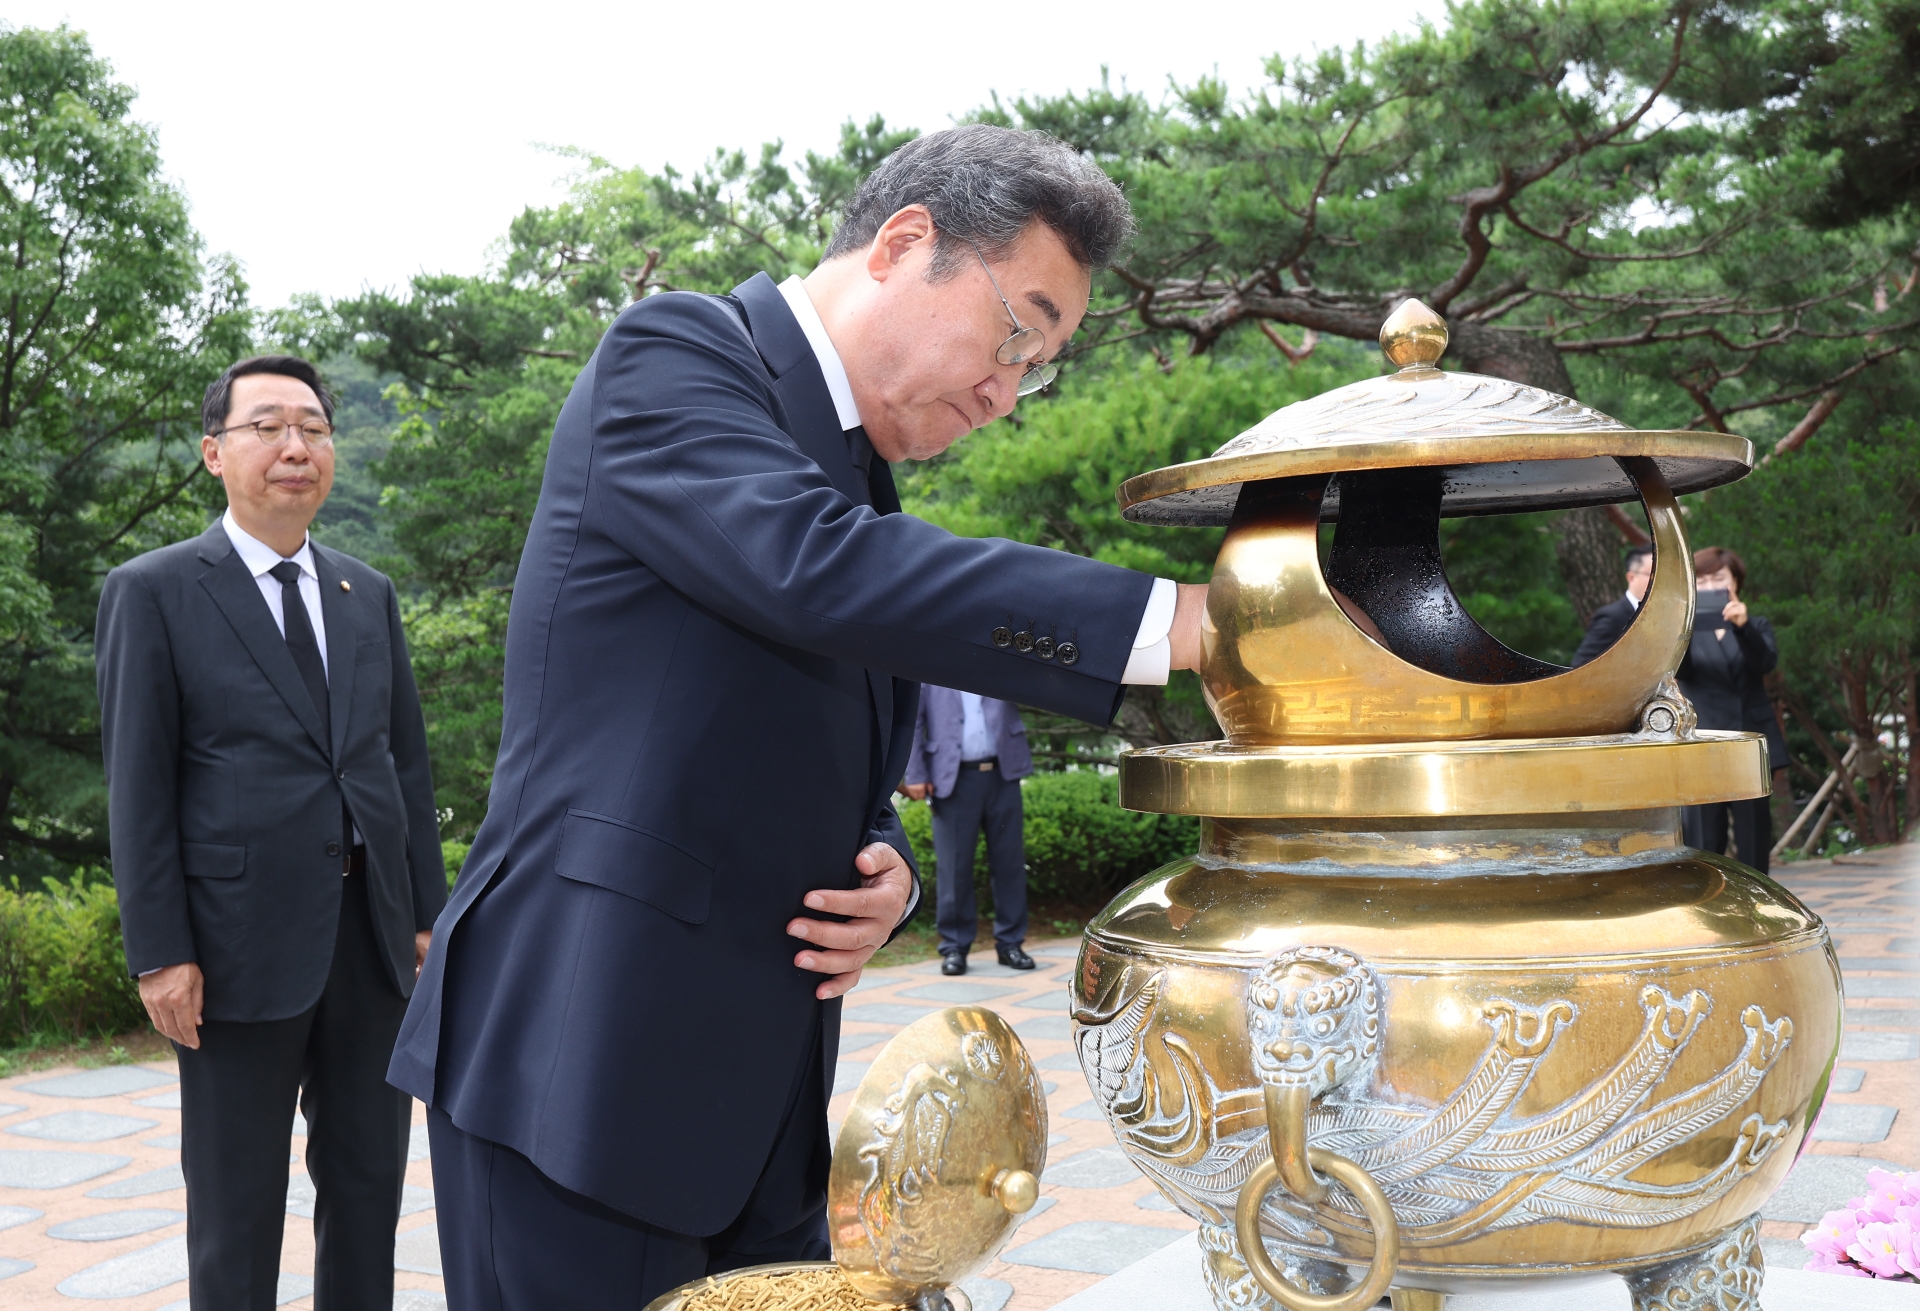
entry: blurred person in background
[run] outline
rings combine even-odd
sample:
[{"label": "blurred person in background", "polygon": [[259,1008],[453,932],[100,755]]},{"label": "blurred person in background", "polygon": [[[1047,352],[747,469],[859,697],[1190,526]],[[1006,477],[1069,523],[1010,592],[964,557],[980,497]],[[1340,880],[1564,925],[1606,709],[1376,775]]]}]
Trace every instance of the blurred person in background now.
[{"label": "blurred person in background", "polygon": [[1626,590],[1621,598],[1595,611],[1572,661],[1574,668],[1586,664],[1610,648],[1624,633],[1634,618],[1649,586],[1652,572],[1653,555],[1651,546],[1637,545],[1626,550],[1624,561]]},{"label": "blurred person in background", "polygon": [[979,928],[973,870],[976,842],[984,829],[993,892],[996,953],[1001,964],[1020,971],[1035,968],[1023,946],[1027,928],[1027,896],[1021,780],[1034,772],[1024,723],[1014,702],[923,684],[902,793],[915,800],[930,798],[936,859],[936,916],[943,975],[962,975]]},{"label": "blurred person in background", "polygon": [[[1737,552],[1712,545],[1695,552],[1696,614],[1688,651],[1677,672],[1681,688],[1697,710],[1699,728],[1763,733],[1767,738],[1771,770],[1784,770],[1787,758],[1784,737],[1763,682],[1779,661],[1776,638],[1767,618],[1750,614],[1739,595],[1747,580],[1744,564]],[[1727,853],[1730,832],[1739,860],[1762,872],[1768,871],[1773,826],[1767,797],[1683,807],[1683,834],[1688,846],[1720,854]]]}]

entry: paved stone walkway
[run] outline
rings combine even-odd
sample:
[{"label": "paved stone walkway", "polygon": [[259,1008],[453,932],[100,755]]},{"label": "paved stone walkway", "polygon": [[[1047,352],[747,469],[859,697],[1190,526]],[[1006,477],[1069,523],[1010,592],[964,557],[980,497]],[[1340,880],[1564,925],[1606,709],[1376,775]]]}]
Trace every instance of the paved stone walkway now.
[{"label": "paved stone walkway", "polygon": [[[87,1070],[56,1070],[0,1081],[0,1306],[28,1311],[99,1301],[129,1311],[185,1311],[184,1198],[178,1167],[178,1089],[171,1065],[154,1063]],[[1194,1224],[1168,1207],[1119,1152],[1093,1103],[1071,1047],[1064,992],[1077,946],[1068,941],[1029,944],[1041,968],[1027,974],[1006,970],[976,950],[974,969],[962,979],[943,979],[935,962],[870,972],[846,1004],[838,1087],[829,1116],[837,1124],[873,1055],[901,1026],[942,1005],[982,1003],[1004,1014],[1022,1036],[1047,1082],[1052,1138],[1040,1203],[970,1290],[979,1311],[1041,1311],[1189,1233]],[[1870,1166],[1920,1167],[1920,846],[1786,867],[1782,879],[1829,920],[1838,943],[1848,990],[1848,1035],[1834,1089],[1815,1141],[1765,1213],[1769,1260],[1797,1267],[1805,1257],[1795,1237],[1823,1211],[1860,1192]],[[419,1110],[397,1250],[397,1311],[444,1308],[423,1117]],[[311,1309],[312,1191],[299,1158],[305,1142],[296,1123],[291,1155],[281,1305]]]}]

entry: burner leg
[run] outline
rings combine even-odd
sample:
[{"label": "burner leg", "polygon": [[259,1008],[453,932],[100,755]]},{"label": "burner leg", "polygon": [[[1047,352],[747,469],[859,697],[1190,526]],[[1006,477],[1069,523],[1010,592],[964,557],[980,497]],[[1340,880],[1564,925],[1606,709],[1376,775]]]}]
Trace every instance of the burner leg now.
[{"label": "burner leg", "polygon": [[1393,1311],[1445,1311],[1447,1296],[1444,1292],[1422,1289],[1393,1288],[1390,1293]]},{"label": "burner leg", "polygon": [[1727,1233],[1711,1247],[1691,1256],[1626,1275],[1636,1311],[1760,1311],[1759,1297],[1765,1270],[1759,1243],[1759,1217],[1755,1215]]}]

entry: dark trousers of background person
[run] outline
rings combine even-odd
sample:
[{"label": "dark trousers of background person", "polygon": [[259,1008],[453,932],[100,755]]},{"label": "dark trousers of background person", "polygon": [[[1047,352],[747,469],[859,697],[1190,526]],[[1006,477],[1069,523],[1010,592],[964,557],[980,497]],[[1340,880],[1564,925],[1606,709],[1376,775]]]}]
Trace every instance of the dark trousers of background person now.
[{"label": "dark trousers of background person", "polygon": [[375,945],[363,873],[345,876],[333,961],[320,1002],[292,1019],[259,1023],[203,1022],[198,1051],[177,1047],[181,1083],[182,1165],[186,1183],[191,1311],[266,1311],[275,1306],[285,1217],[291,1130],[296,1100],[307,1121],[304,1164],[315,1186],[315,1306],[322,1311],[356,1311],[393,1305],[394,1247],[408,1147],[411,1098],[386,1083],[386,1069],[406,1007]]},{"label": "dark trousers of background person", "polygon": [[1682,807],[1683,840],[1689,846],[1723,855],[1728,851],[1730,829],[1740,862],[1762,873],[1768,872],[1773,836],[1770,802],[1767,797]]},{"label": "dark trousers of background person", "polygon": [[[519,1152],[463,1132],[437,1108],[428,1111],[441,1254],[449,1308],[459,1311],[636,1311],[679,1284],[748,1266],[791,1261],[832,1259],[825,1214],[829,1146],[818,1018],[810,1056],[793,1078],[775,1147],[740,1216],[718,1235],[692,1236],[654,1227],[555,1183]],[[635,1126],[634,1132],[676,1133],[676,1126]]]},{"label": "dark trousers of background person", "polygon": [[976,842],[984,827],[994,904],[996,944],[1007,947],[1022,945],[1026,937],[1028,924],[1021,785],[1017,780],[1007,780],[996,765],[983,770],[978,762],[962,762],[951,795],[931,801],[936,865],[936,921],[940,953],[967,953],[977,936],[978,921],[974,874]]}]

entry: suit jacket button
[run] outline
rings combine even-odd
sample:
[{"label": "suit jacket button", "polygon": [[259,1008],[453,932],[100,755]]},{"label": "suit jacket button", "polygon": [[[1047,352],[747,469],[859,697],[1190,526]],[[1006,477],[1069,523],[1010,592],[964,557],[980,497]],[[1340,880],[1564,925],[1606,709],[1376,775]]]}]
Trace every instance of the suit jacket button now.
[{"label": "suit jacket button", "polygon": [[326,846],[326,854],[331,857],[336,857],[340,855],[341,851],[341,845],[337,842],[329,842]]},{"label": "suit jacket button", "polygon": [[1034,651],[1041,659],[1052,659],[1055,654],[1055,644],[1051,638],[1043,636],[1034,641]]},{"label": "suit jacket button", "polygon": [[1076,644],[1070,641],[1059,643],[1057,650],[1057,657],[1063,665],[1071,665],[1077,662],[1080,653]]},{"label": "suit jacket button", "polygon": [[1011,645],[1014,639],[1012,632],[1008,627],[1003,626],[994,629],[991,635],[991,639],[995,647],[1003,649]]},{"label": "suit jacket button", "polygon": [[1031,652],[1034,646],[1034,640],[1032,635],[1029,631],[1023,630],[1013,635],[1013,644],[1016,651],[1023,654]]}]

